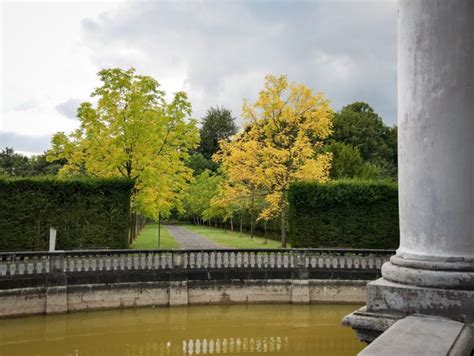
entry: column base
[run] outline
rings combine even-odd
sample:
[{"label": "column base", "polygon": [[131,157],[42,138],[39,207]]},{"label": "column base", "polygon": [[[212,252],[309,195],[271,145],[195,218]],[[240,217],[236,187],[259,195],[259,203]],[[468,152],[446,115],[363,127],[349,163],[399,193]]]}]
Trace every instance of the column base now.
[{"label": "column base", "polygon": [[434,288],[449,289],[474,290],[474,261],[466,259],[446,259],[434,258],[428,259],[414,258],[413,256],[395,255],[390,258],[390,262],[385,263],[382,267],[382,276],[387,280],[398,283],[414,286]]},{"label": "column base", "polygon": [[367,285],[367,306],[354,312],[343,319],[343,324],[356,330],[360,340],[370,342],[401,318],[411,314],[419,314],[441,316],[465,323],[474,323],[474,290],[445,289],[422,287],[396,283],[381,278]]}]

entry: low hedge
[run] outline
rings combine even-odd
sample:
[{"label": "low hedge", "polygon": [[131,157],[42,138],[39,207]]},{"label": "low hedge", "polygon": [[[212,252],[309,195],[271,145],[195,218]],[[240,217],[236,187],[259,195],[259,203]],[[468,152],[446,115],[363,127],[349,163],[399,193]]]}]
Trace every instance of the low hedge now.
[{"label": "low hedge", "polygon": [[15,178],[1,178],[0,179],[0,251],[48,250],[49,241],[49,229],[52,225],[57,228],[56,250],[63,250],[101,248],[127,248],[130,216],[130,196],[133,185],[130,181],[122,179],[99,179],[95,178],[67,179],[60,179],[55,177]]},{"label": "low hedge", "polygon": [[399,240],[398,188],[395,183],[380,181],[340,180],[322,184],[314,182],[300,182],[291,185],[288,193],[289,207],[289,236],[292,246],[304,248],[315,247],[366,248],[392,249],[399,247]]}]

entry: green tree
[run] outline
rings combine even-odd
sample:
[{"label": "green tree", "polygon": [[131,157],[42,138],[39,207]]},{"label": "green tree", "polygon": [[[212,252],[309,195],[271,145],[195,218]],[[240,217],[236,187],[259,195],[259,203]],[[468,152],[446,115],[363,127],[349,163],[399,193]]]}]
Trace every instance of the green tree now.
[{"label": "green tree", "polygon": [[342,143],[353,147],[358,150],[363,161],[376,165],[379,170],[379,174],[380,178],[389,178],[396,179],[397,173],[397,131],[396,127],[390,127],[384,124],[383,120],[373,109],[370,105],[364,102],[354,102],[335,114],[333,121],[333,132],[329,141]]},{"label": "green tree", "polygon": [[221,214],[220,209],[211,206],[211,200],[215,195],[218,187],[221,180],[220,176],[214,174],[206,169],[195,180],[189,187],[186,193],[185,203],[187,215],[192,218],[195,223],[199,224],[203,221],[209,221],[214,218],[222,217],[223,213]]},{"label": "green tree", "polygon": [[60,160],[49,162],[46,159],[46,154],[35,155],[31,157],[28,157],[22,154],[15,152],[13,148],[6,148],[0,151],[0,175],[17,176],[28,176],[51,175],[56,175],[61,167],[66,163],[65,160]]},{"label": "green tree", "polygon": [[201,140],[197,151],[203,155],[207,160],[211,160],[213,155],[219,150],[219,142],[223,140],[228,141],[231,137],[237,133],[237,127],[235,123],[235,119],[232,115],[231,111],[223,107],[210,107],[202,121],[202,126],[199,132]]},{"label": "green tree", "polygon": [[30,173],[32,175],[57,175],[60,169],[67,163],[65,159],[55,160],[51,162],[47,161],[46,153],[41,154],[33,156],[29,159]]},{"label": "green tree", "polygon": [[332,162],[330,174],[331,179],[355,178],[368,179],[377,179],[380,175],[381,169],[377,166],[363,160],[358,149],[346,144],[339,142],[334,142],[326,147],[326,150],[332,153]]},{"label": "green tree", "polygon": [[18,153],[15,153],[13,148],[7,147],[0,152],[0,174],[4,175],[13,176],[24,176],[29,175],[29,161],[27,157]]},{"label": "green tree", "polygon": [[81,126],[68,136],[61,132],[54,135],[52,139],[52,148],[48,153],[48,160],[67,159],[67,164],[61,169],[60,174],[82,174],[105,177],[122,176],[133,180],[135,184],[132,199],[132,211],[156,219],[159,214],[166,217],[174,207],[181,207],[181,192],[186,189],[193,173],[185,164],[189,156],[188,152],[197,145],[199,139],[195,120],[190,118],[191,106],[184,91],[176,93],[171,101],[167,102],[158,82],[151,77],[136,74],[134,69],[125,70],[117,69],[104,69],[98,73],[102,85],[94,90],[91,96],[98,98],[96,106],[89,102],[82,103],[76,112]]},{"label": "green tree", "polygon": [[218,165],[214,162],[210,161],[207,159],[200,153],[194,152],[196,153],[191,154],[187,162],[187,166],[191,169],[192,169],[193,173],[194,176],[198,176],[202,174],[206,169],[208,170],[215,171],[217,166]]}]

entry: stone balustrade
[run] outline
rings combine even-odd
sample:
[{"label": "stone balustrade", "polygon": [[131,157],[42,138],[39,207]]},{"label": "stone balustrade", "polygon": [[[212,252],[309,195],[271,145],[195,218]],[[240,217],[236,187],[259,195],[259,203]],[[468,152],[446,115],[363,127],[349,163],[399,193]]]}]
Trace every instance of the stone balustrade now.
[{"label": "stone balustrade", "polygon": [[0,253],[0,278],[7,277],[50,274],[55,273],[75,274],[80,273],[104,272],[167,271],[178,271],[185,272],[204,269],[219,270],[286,270],[303,269],[307,270],[358,271],[379,273],[382,264],[388,261],[395,251],[391,250],[335,249],[220,249],[218,250],[104,250],[49,252],[10,252]]}]

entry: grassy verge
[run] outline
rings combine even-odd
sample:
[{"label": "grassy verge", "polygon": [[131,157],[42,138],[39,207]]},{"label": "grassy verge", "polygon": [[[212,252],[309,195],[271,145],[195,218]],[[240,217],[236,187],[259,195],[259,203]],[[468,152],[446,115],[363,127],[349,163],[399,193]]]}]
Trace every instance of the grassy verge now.
[{"label": "grassy verge", "polygon": [[250,234],[243,233],[241,236],[239,232],[233,232],[226,230],[203,226],[189,225],[183,225],[181,226],[193,232],[197,233],[222,246],[234,248],[280,248],[280,242],[268,239],[267,245],[264,238],[258,237],[250,238]]},{"label": "grassy verge", "polygon": [[[147,224],[138,237],[133,243],[130,248],[135,249],[157,249],[158,245],[158,224]],[[179,248],[179,245],[176,241],[170,234],[163,225],[161,225],[160,248],[163,249],[168,249]]]}]

